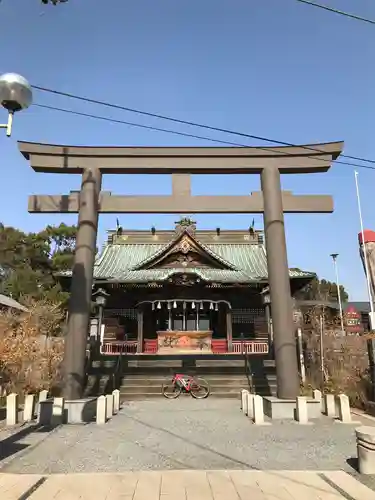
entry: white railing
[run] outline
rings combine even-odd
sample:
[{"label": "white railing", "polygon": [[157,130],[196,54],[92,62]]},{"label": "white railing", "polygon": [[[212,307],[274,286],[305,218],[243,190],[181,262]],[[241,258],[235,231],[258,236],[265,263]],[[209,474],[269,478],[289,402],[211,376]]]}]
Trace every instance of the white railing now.
[{"label": "white railing", "polygon": [[128,354],[136,354],[138,342],[136,341],[113,341],[109,342],[105,342],[101,344],[100,350],[101,354],[109,355]]},{"label": "white railing", "polygon": [[232,345],[233,353],[260,354],[268,354],[269,350],[268,342],[244,340],[245,341],[232,341]]}]

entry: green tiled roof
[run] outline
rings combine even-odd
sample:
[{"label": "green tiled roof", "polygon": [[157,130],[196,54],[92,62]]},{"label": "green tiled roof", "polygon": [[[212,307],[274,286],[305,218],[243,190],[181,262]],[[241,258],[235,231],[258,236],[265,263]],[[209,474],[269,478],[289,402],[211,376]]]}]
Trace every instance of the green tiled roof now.
[{"label": "green tiled roof", "polygon": [[[204,280],[220,282],[254,282],[267,280],[267,265],[265,249],[263,245],[237,244],[215,244],[205,245],[206,249],[210,254],[228,265],[229,269],[189,268],[138,269],[140,264],[145,264],[171,245],[149,244],[108,244],[95,264],[94,273],[95,279],[105,279],[123,282],[134,283],[157,281],[162,281],[176,273],[194,273]],[[312,276],[312,273],[302,272],[291,270],[290,274],[291,278],[299,278]]]}]

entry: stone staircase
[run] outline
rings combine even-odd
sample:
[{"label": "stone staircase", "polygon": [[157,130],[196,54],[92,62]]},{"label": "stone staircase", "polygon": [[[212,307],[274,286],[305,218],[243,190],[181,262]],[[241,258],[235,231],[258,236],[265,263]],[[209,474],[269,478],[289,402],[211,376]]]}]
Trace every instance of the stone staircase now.
[{"label": "stone staircase", "polygon": [[174,373],[183,373],[205,378],[209,383],[211,390],[211,397],[224,398],[239,398],[240,390],[244,388],[255,392],[261,395],[276,395],[276,374],[274,361],[258,356],[249,356],[246,361],[242,355],[220,355],[208,357],[181,356],[172,358],[152,355],[147,357],[143,356],[122,357],[119,373],[114,378],[114,370],[118,359],[102,359],[93,362],[87,385],[87,394],[101,394],[115,387],[120,388],[121,400],[143,400],[161,397],[161,388],[164,381],[172,377]]}]

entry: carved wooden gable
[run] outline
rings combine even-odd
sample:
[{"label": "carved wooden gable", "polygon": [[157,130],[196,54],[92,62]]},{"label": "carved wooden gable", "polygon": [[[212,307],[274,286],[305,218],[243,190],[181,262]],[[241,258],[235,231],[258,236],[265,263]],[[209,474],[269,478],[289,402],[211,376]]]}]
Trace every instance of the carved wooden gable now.
[{"label": "carved wooden gable", "polygon": [[190,232],[184,231],[168,246],[162,252],[139,267],[141,269],[164,268],[203,268],[226,269],[236,269],[211,252],[196,240]]}]

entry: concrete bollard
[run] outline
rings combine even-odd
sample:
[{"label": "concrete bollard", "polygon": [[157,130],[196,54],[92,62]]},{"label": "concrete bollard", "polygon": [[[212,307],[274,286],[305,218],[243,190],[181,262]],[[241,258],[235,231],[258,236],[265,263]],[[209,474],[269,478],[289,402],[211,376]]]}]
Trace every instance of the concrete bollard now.
[{"label": "concrete bollard", "polygon": [[240,408],[242,412],[243,410],[243,404],[244,398],[243,394],[245,391],[245,389],[241,389],[240,394]]},{"label": "concrete bollard", "polygon": [[324,413],[325,411],[325,400],[323,396],[321,391],[317,389],[316,388],[313,392],[313,399],[317,401],[320,401],[320,409],[321,413]]},{"label": "concrete bollard", "polygon": [[48,392],[47,390],[43,390],[39,392],[38,400],[36,408],[37,415],[39,416],[40,410],[40,404],[48,399]]},{"label": "concrete bollard", "polygon": [[338,408],[338,417],[340,422],[345,423],[352,423],[350,408],[349,400],[348,396],[344,395],[345,394],[341,394],[337,396]]},{"label": "concrete bollard", "polygon": [[51,425],[54,426],[60,425],[63,423],[64,411],[64,398],[60,397],[55,397],[53,400],[52,408]]},{"label": "concrete bollard", "polygon": [[320,390],[316,389],[313,392],[313,399],[318,400],[322,400],[322,392]]},{"label": "concrete bollard", "polygon": [[96,422],[98,424],[105,424],[107,420],[107,400],[106,396],[102,395],[97,398]]},{"label": "concrete bollard", "polygon": [[111,394],[109,394],[105,396],[107,401],[106,402],[106,415],[107,419],[110,419],[113,415],[113,395]]},{"label": "concrete bollard", "polygon": [[307,398],[305,397],[297,397],[296,400],[296,420],[301,424],[309,424],[308,419]]},{"label": "concrete bollard", "polygon": [[18,395],[14,393],[7,395],[6,402],[6,425],[10,426],[15,425],[18,423]]},{"label": "concrete bollard", "polygon": [[119,412],[120,408],[120,391],[117,389],[116,389],[112,391],[113,397],[113,410],[114,414],[117,414]]},{"label": "concrete bollard", "polygon": [[375,474],[375,427],[363,426],[356,429],[357,452],[358,458],[358,469],[360,474]]},{"label": "concrete bollard", "polygon": [[336,408],[335,399],[334,395],[330,394],[326,394],[324,397],[325,401],[325,413],[328,417],[332,417],[335,418],[336,416]]},{"label": "concrete bollard", "polygon": [[38,402],[46,401],[48,397],[48,390],[43,390],[41,391],[40,391],[39,395]]},{"label": "concrete bollard", "polygon": [[268,425],[268,423],[265,423],[264,420],[263,399],[260,395],[254,395],[253,398],[253,418],[254,424],[259,425]]},{"label": "concrete bollard", "polygon": [[253,399],[255,395],[252,393],[248,392],[247,397],[247,414],[249,418],[253,419],[254,415],[253,411],[254,413]]},{"label": "concrete bollard", "polygon": [[25,396],[24,408],[23,413],[23,418],[24,422],[29,422],[33,420],[34,419],[35,409],[35,395],[33,394],[29,394]]},{"label": "concrete bollard", "polygon": [[241,405],[242,411],[244,415],[248,415],[248,397],[249,391],[247,390],[242,390],[241,392],[241,396],[242,400]]}]

